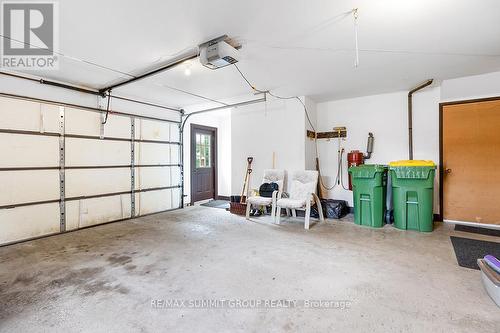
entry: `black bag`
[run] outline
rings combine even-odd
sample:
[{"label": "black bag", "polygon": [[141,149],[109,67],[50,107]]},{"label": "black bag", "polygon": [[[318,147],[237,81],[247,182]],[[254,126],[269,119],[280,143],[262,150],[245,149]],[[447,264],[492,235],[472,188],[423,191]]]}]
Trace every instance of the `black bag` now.
[{"label": "black bag", "polygon": [[[349,208],[346,201],[342,200],[326,199],[321,199],[321,203],[324,217],[331,219],[339,219],[345,216],[349,213]],[[316,204],[315,206],[311,207],[311,212],[310,216],[314,218],[319,218],[319,215]]]},{"label": "black bag", "polygon": [[349,213],[349,209],[346,201],[342,200],[327,199],[323,199],[322,201],[322,205],[325,212],[325,217],[328,218],[335,219],[339,219],[345,216]]},{"label": "black bag", "polygon": [[266,197],[271,198],[274,191],[276,191],[280,188],[279,187],[277,183],[263,183],[259,188],[259,195],[262,197]]}]

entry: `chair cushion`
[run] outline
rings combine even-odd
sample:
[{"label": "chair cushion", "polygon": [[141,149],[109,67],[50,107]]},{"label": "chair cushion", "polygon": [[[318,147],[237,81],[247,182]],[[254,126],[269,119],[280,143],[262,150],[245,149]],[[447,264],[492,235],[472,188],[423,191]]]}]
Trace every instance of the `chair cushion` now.
[{"label": "chair cushion", "polygon": [[309,200],[308,195],[311,193],[316,193],[317,182],[318,178],[318,172],[311,170],[306,170],[304,171],[297,171],[293,173],[289,182],[289,194],[291,199],[302,200]]},{"label": "chair cushion", "polygon": [[277,206],[278,206],[282,208],[302,208],[306,206],[306,201],[304,200],[298,199],[294,199],[282,198],[284,199],[279,199],[277,202]]},{"label": "chair cushion", "polygon": [[280,190],[283,190],[284,170],[274,169],[266,169],[265,171],[264,169],[264,174],[262,183],[277,183]]},{"label": "chair cushion", "polygon": [[272,203],[272,198],[258,196],[255,196],[247,198],[247,202],[254,205],[260,205],[264,206],[271,205]]}]

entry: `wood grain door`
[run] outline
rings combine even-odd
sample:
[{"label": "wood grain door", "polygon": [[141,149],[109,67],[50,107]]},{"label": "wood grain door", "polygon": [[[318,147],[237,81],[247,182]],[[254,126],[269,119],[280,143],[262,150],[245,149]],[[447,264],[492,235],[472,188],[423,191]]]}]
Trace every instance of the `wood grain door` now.
[{"label": "wood grain door", "polygon": [[500,100],[487,101],[462,104],[446,105],[442,106],[442,137],[443,207],[443,220],[449,220],[488,224],[500,224]]},{"label": "wood grain door", "polygon": [[215,128],[199,125],[191,124],[191,203],[208,199],[217,199],[217,168],[216,164],[217,158],[217,129]]}]

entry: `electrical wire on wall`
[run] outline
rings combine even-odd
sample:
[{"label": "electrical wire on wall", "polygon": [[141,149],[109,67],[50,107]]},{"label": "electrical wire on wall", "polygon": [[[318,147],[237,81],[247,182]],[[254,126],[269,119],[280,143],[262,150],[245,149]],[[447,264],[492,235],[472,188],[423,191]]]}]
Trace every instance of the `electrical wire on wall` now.
[{"label": "electrical wire on wall", "polygon": [[[316,130],[310,118],[309,113],[305,104],[300,98],[299,96],[280,96],[275,94],[268,90],[262,90],[257,88],[249,81],[236,64],[233,64],[241,76],[253,91],[260,93],[267,94],[278,99],[286,100],[295,99],[301,103],[306,117],[310,127],[315,134],[314,138],[316,162],[319,175],[319,183],[322,188],[327,191],[333,190],[337,186],[342,186],[342,188],[347,189],[344,184],[342,175],[343,173],[343,160],[344,150],[341,146],[341,139],[339,136],[338,164],[337,173],[332,186],[328,186],[323,182],[318,149],[318,144],[316,134]],[[341,20],[351,13],[353,15],[354,25],[355,60],[353,65],[356,69],[359,65],[359,55],[358,32],[358,8],[353,8],[351,11],[343,13],[334,17],[333,24]],[[326,23],[330,24],[333,22],[328,22]]]},{"label": "electrical wire on wall", "polygon": [[[275,98],[285,100],[290,100],[294,99],[300,102],[302,106],[307,120],[313,132],[316,133],[316,130],[310,118],[309,113],[305,104],[300,98],[299,96],[280,96],[268,90],[262,90],[255,87],[247,78],[239,68],[236,63],[234,66],[244,80],[254,92],[260,93],[267,94]],[[320,163],[317,140],[317,138],[315,134],[314,140],[315,148],[315,153],[317,165],[319,176],[319,183],[321,187],[325,190],[329,191],[333,189],[338,184],[345,188],[343,184],[341,171],[342,169],[342,163],[343,159],[342,154],[339,154],[338,163],[338,167],[337,176],[333,185],[334,186],[329,187],[324,184],[321,174]],[[340,140],[339,143],[340,146]]]},{"label": "electrical wire on wall", "polygon": [[258,89],[249,81],[236,64],[234,64],[235,67],[241,76],[246,82],[250,87],[255,92],[269,95],[278,99],[287,100],[295,99],[296,100],[300,102],[300,103],[303,107],[306,117],[311,128],[315,133],[315,129],[314,126],[311,121],[305,104],[298,96],[288,96],[286,97],[277,95],[268,90],[262,90]]},{"label": "electrical wire on wall", "polygon": [[344,185],[343,176],[343,169],[344,153],[345,151],[341,144],[342,140],[339,134],[338,139],[338,144],[337,167],[337,173],[333,183],[333,185],[329,186],[325,185],[321,176],[321,171],[320,167],[318,147],[317,138],[313,139],[315,140],[316,155],[318,172],[319,172],[319,181],[320,185],[324,190],[329,191],[333,190],[336,186],[340,186],[347,191],[349,189]]},{"label": "electrical wire on wall", "polygon": [[338,152],[338,167],[337,176],[335,184],[338,185],[339,185],[345,190],[350,190],[344,184],[343,175],[344,171],[343,173],[344,164],[343,163],[344,159],[343,157],[345,152],[343,148]]},{"label": "electrical wire on wall", "polygon": [[336,180],[335,184],[341,186],[344,190],[348,190],[344,184],[343,177],[344,156],[345,150],[343,146],[342,148],[342,142],[343,138],[341,137],[339,132],[338,141],[338,168]]}]

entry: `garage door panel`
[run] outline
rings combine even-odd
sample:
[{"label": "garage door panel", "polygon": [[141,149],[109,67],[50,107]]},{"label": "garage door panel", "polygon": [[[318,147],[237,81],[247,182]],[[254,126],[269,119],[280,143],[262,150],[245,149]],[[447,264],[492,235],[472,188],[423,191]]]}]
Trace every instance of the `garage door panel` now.
[{"label": "garage door panel", "polygon": [[181,189],[179,188],[175,188],[171,190],[172,192],[172,208],[179,208],[180,206],[180,199]]},{"label": "garage door panel", "polygon": [[126,165],[130,164],[130,142],[84,139],[66,138],[66,166],[93,166]]},{"label": "garage door panel", "polygon": [[0,110],[2,114],[0,118],[0,128],[5,129],[11,129],[44,132],[59,132],[59,111],[60,107],[53,105],[8,98],[0,97]]},{"label": "garage door panel", "polygon": [[127,218],[130,218],[130,204],[131,200],[129,194],[115,196],[78,200],[67,202],[66,208],[67,230],[74,230],[79,228],[91,226]]},{"label": "garage door panel", "polygon": [[109,117],[104,127],[104,137],[115,137],[131,139],[131,119],[127,117],[114,115],[112,113]]},{"label": "garage door panel", "polygon": [[[90,112],[79,109],[71,108],[66,108],[65,118],[65,130],[67,134],[73,134],[95,136],[100,136],[101,132],[101,127],[102,121],[101,114],[105,114],[105,112],[102,113],[98,112]],[[131,136],[131,122],[130,118],[111,114],[109,114],[105,125],[104,126],[104,137],[116,137],[129,139]]]},{"label": "garage door panel", "polygon": [[144,192],[140,192],[140,213],[141,215],[154,213],[166,210],[172,209],[172,189],[163,190]]},{"label": "garage door panel", "polygon": [[147,168],[139,168],[136,170],[139,175],[138,180],[136,183],[136,189],[142,189],[162,187],[166,187],[171,186],[171,182],[170,167],[149,167]]},{"label": "garage door panel", "polygon": [[131,187],[131,176],[129,168],[115,168],[113,169],[81,169],[65,170],[66,189],[66,196],[69,197],[86,196],[118,192],[130,191]]},{"label": "garage door panel", "polygon": [[[0,133],[0,168],[54,168],[50,170],[12,170],[0,171],[0,206],[4,206],[60,199],[60,188],[60,111],[65,110],[65,161],[66,231],[128,218],[131,216],[131,195],[127,194],[90,198],[85,197],[118,192],[129,192],[131,184],[130,166],[131,150],[131,118],[110,113],[106,125],[102,128],[102,113],[55,105],[0,97],[0,128],[44,133],[48,135]],[[0,244],[14,242],[60,232],[60,211],[59,202],[47,204],[37,204],[0,210]],[[135,142],[135,177],[137,190],[175,186],[180,183],[180,166],[155,166],[179,163],[179,146],[163,143]],[[136,192],[136,216],[178,208],[180,189]],[[135,131],[137,140],[166,141],[179,142],[179,129],[177,124],[135,118]],[[119,138],[120,140],[97,139],[102,133],[104,127],[104,138]],[[121,166],[110,168],[98,168],[101,166]],[[154,165],[154,167],[140,167],[140,165]],[[93,138],[71,137],[76,136],[89,136]]]},{"label": "garage door panel", "polygon": [[172,182],[172,186],[182,185],[181,184],[180,167],[175,166],[177,167],[171,167]]},{"label": "garage door panel", "polygon": [[153,165],[158,164],[170,164],[170,145],[166,144],[145,143],[141,143],[136,143],[136,148],[137,156],[136,163],[139,164]]},{"label": "garage door panel", "polygon": [[179,125],[174,123],[171,123],[170,126],[170,141],[173,142],[180,142],[180,132]]},{"label": "garage door panel", "polygon": [[0,151],[2,155],[0,159],[0,167],[36,167],[59,166],[59,138],[55,137],[26,135],[0,133]]},{"label": "garage door panel", "polygon": [[146,140],[167,141],[171,140],[170,139],[170,125],[169,123],[147,120],[141,119],[137,120],[136,124],[139,123],[139,131],[136,130],[136,138]]},{"label": "garage door panel", "polygon": [[0,183],[3,190],[0,191],[0,206],[10,205],[31,202],[40,201],[55,200],[59,199],[59,170],[38,170],[36,171],[16,171],[0,172]]},{"label": "garage door panel", "polygon": [[178,145],[171,145],[170,148],[170,153],[171,159],[170,163],[173,164],[179,164],[180,162],[180,155],[179,157],[180,146]]},{"label": "garage door panel", "polygon": [[47,204],[21,207],[10,209],[4,209],[0,210],[0,244],[18,241],[31,238],[38,237],[59,232],[60,231],[59,212],[59,203]]}]

